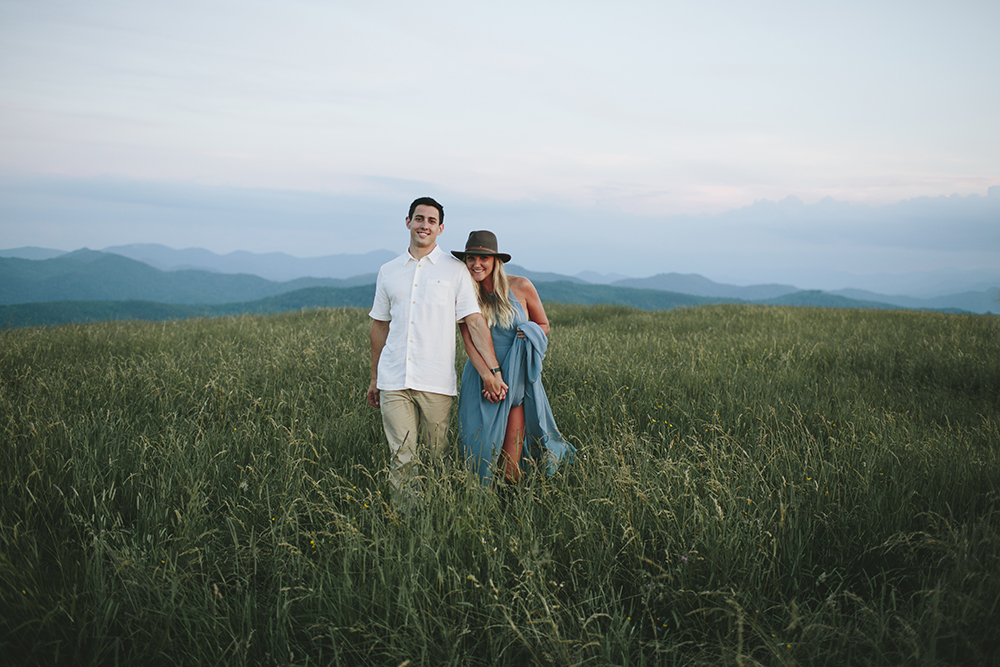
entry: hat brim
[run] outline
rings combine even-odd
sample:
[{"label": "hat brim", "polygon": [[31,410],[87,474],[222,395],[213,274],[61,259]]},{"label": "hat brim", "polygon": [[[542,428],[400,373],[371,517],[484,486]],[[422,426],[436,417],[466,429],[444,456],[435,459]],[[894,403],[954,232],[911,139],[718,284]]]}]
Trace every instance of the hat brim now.
[{"label": "hat brim", "polygon": [[496,257],[505,263],[510,262],[511,258],[510,254],[479,250],[474,250],[470,251],[451,251],[456,258],[464,262],[467,256],[491,256]]}]

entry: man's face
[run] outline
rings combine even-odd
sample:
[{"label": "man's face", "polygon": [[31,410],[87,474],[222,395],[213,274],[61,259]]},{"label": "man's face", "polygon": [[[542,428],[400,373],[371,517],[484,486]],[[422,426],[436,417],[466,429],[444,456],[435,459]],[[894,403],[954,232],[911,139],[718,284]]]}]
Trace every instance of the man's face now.
[{"label": "man's face", "polygon": [[406,218],[406,226],[410,231],[411,245],[420,248],[433,247],[436,243],[436,239],[443,231],[443,225],[440,221],[438,209],[434,206],[420,205],[415,208],[412,218]]}]

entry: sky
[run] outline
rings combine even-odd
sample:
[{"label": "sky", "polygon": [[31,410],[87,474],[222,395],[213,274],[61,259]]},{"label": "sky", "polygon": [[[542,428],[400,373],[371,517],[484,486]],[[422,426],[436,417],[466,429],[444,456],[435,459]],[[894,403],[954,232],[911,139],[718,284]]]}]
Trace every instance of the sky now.
[{"label": "sky", "polygon": [[517,263],[536,271],[616,273],[639,277],[677,270],[740,283],[796,280],[803,286],[832,287],[854,275],[1000,268],[1000,2],[970,2],[503,2],[73,2],[0,0],[0,249],[31,245],[67,250],[134,243],[206,248],[216,252],[277,250],[302,257],[406,248],[406,207],[415,196],[436,196],[446,207],[445,249],[460,249],[471,229],[491,228]]}]

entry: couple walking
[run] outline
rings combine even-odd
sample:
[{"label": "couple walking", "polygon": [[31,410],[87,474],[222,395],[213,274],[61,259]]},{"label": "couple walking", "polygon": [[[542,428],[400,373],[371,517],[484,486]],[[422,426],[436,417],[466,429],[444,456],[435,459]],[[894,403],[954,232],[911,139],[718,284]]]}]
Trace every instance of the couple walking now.
[{"label": "couple walking", "polygon": [[507,275],[503,267],[511,255],[499,252],[496,236],[490,231],[471,232],[465,250],[446,255],[437,245],[437,238],[444,230],[444,208],[432,198],[419,198],[412,203],[405,221],[410,234],[409,251],[382,266],[378,274],[370,334],[372,373],[366,399],[380,410],[390,450],[389,478],[395,493],[403,489],[418,458],[418,443],[426,447],[431,457],[439,460],[445,452],[452,400],[456,393],[454,325],[458,322],[469,359],[464,367],[459,404],[459,436],[464,459],[485,485],[491,485],[495,475],[515,484],[529,465],[543,466],[550,475],[562,459],[571,459],[575,450],[558,432],[540,378],[549,325],[536,290],[528,279]]}]

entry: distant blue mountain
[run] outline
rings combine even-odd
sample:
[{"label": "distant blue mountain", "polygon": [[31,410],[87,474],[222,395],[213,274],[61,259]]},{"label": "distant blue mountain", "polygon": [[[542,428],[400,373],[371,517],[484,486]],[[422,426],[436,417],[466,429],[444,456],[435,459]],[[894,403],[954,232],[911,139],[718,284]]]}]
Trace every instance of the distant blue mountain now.
[{"label": "distant blue mountain", "polygon": [[598,285],[564,281],[538,283],[536,287],[540,297],[545,303],[557,303],[591,305],[602,304],[615,304],[647,310],[664,310],[716,303],[738,303],[740,300],[703,297],[653,289],[641,289],[612,285]]},{"label": "distant blue mountain", "polygon": [[898,309],[898,306],[881,302],[865,300],[858,300],[817,290],[802,290],[768,299],[761,300],[757,302],[763,305],[798,306],[837,308],[872,309]]},{"label": "distant blue mountain", "polygon": [[195,270],[163,271],[141,262],[118,255],[84,249],[45,260],[31,260],[16,258],[0,258],[0,304],[12,304],[53,301],[114,301],[139,300],[178,304],[213,304],[250,301],[312,286],[344,287],[375,282],[374,273],[349,280],[326,278],[302,278],[290,281],[278,282],[247,274],[226,274]]},{"label": "distant blue mountain", "polygon": [[374,294],[374,284],[343,288],[329,287],[305,288],[249,302],[218,304],[172,304],[139,300],[87,301],[58,301],[9,305],[0,305],[0,329],[33,326],[50,326],[73,323],[102,322],[112,320],[133,320],[160,321],[206,317],[232,316],[246,314],[272,314],[324,307],[370,307]]},{"label": "distant blue mountain", "polygon": [[[324,307],[344,307],[369,308],[374,294],[374,283],[352,287],[314,287],[299,289],[251,301],[219,304],[185,304],[156,302],[144,300],[57,301],[0,306],[0,327],[46,326],[70,323],[96,322],[112,320],[166,320],[251,314],[272,314]],[[741,303],[737,300],[703,297],[657,290],[556,281],[538,283],[539,294],[546,303],[584,304],[614,304],[648,310],[664,310],[717,303]],[[776,305],[849,308],[896,308],[890,304],[860,301],[816,291],[802,291],[776,298],[767,302]]]},{"label": "distant blue mountain", "polygon": [[513,263],[505,265],[507,272],[512,275],[526,277],[534,283],[547,282],[567,282],[579,284],[586,284],[588,282],[579,278],[555,273],[532,271]]},{"label": "distant blue mountain", "polygon": [[575,277],[587,282],[594,284],[612,284],[618,281],[628,279],[629,277],[621,274],[613,273],[600,273],[588,270],[576,274]]},{"label": "distant blue mountain", "polygon": [[[260,254],[241,252],[220,255],[201,249],[174,250],[165,246],[147,244],[114,247],[115,253],[85,249],[72,252],[30,247],[0,251],[0,305],[57,301],[144,301],[168,304],[219,304],[252,302],[310,287],[350,287],[374,284],[378,267],[396,255],[386,249],[362,255],[339,255],[302,259],[279,253]],[[621,279],[610,285],[589,283],[580,277],[533,271],[510,263],[510,273],[529,277],[546,299],[571,303],[618,303],[643,308],[656,309],[711,302],[742,302],[870,308],[908,308],[978,312],[1000,312],[1000,291],[997,287],[931,298],[886,295],[862,290],[841,290],[836,292],[802,291],[791,285],[771,284],[740,286],[718,283],[696,274],[667,273],[641,279]],[[265,276],[297,276],[280,281]],[[336,278],[314,274],[338,274],[346,277]],[[234,267],[243,267],[243,272],[228,271]],[[697,298],[685,301],[678,296]]]},{"label": "distant blue mountain", "polygon": [[65,251],[51,249],[32,246],[25,246],[11,249],[0,250],[0,258],[16,258],[32,260],[37,260],[50,259],[65,254]]},{"label": "distant blue mountain", "polygon": [[913,309],[958,309],[970,312],[981,313],[1000,313],[1000,288],[994,288],[978,291],[971,291],[943,296],[927,298],[918,298],[906,296],[878,294],[864,290],[850,289],[839,290],[831,293],[857,300],[872,301],[880,301],[898,307]]},{"label": "distant blue mountain", "polygon": [[753,301],[774,298],[800,291],[796,287],[789,285],[771,284],[755,285],[744,287],[717,283],[698,274],[665,273],[642,279],[626,279],[613,282],[615,286],[663,290],[698,296],[746,300]]},{"label": "distant blue mountain", "polygon": [[299,278],[331,278],[346,279],[360,275],[376,273],[381,265],[399,254],[386,250],[378,250],[362,254],[340,254],[306,258],[295,257],[284,253],[255,253],[239,251],[221,255],[199,248],[177,250],[158,244],[133,244],[104,248],[103,252],[121,255],[165,271],[190,270],[211,271],[221,273],[246,273],[274,281],[287,281]]}]

